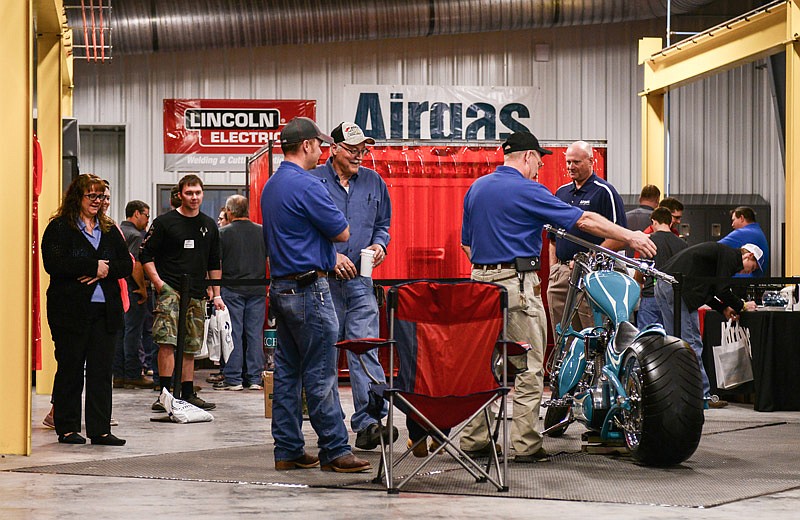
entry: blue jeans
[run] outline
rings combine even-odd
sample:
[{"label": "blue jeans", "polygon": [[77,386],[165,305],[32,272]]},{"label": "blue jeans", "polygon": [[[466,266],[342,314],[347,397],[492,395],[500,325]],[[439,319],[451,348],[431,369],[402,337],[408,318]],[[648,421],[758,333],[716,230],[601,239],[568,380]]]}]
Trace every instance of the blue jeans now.
[{"label": "blue jeans", "polygon": [[662,314],[661,314],[658,303],[654,295],[651,297],[642,297],[639,303],[639,307],[637,315],[637,326],[640,330],[648,325],[656,323],[663,324]]},{"label": "blue jeans", "polygon": [[272,433],[275,444],[274,453],[276,461],[294,460],[304,454],[304,439],[302,428],[301,390],[305,388],[311,424],[318,437],[319,456],[322,466],[352,451],[348,443],[348,433],[343,420],[344,416],[339,398],[335,343],[337,338],[338,322],[326,278],[322,278],[301,289],[294,280],[272,280],[270,290],[270,305],[277,318],[277,345],[275,353],[274,390]]},{"label": "blue jeans", "polygon": [[146,304],[139,304],[139,295],[133,292],[136,287],[136,283],[128,283],[128,292],[130,303],[129,309],[124,315],[124,329],[118,332],[114,357],[113,373],[116,378],[132,379],[139,379],[142,374],[142,365],[139,353],[142,346],[142,335]]},{"label": "blue jeans", "polygon": [[[681,301],[681,338],[691,346],[697,358],[702,378],[704,396],[710,396],[710,383],[702,361],[703,344],[699,329],[699,319],[697,310],[690,310],[684,301]],[[664,319],[664,327],[668,335],[674,335],[674,314],[673,307],[674,301],[672,284],[659,280],[656,286],[656,298],[662,315]]]},{"label": "blue jeans", "polygon": [[233,385],[243,384],[243,376],[246,384],[261,384],[261,374],[264,368],[263,339],[263,327],[266,310],[266,294],[256,295],[243,295],[222,286],[221,295],[230,315],[234,348],[224,366],[223,374],[227,383]]},{"label": "blue jeans", "polygon": [[[379,312],[371,278],[358,276],[350,280],[330,280],[330,288],[339,324],[338,340],[366,338],[377,338],[379,334]],[[371,380],[358,360],[359,356],[349,351],[346,351],[355,412],[351,418],[351,427],[354,432],[359,432],[378,421],[367,413],[369,384]],[[377,348],[361,356],[369,373],[381,383],[385,383],[385,373],[379,361]],[[388,412],[388,406],[385,402],[381,417],[385,417]]]}]

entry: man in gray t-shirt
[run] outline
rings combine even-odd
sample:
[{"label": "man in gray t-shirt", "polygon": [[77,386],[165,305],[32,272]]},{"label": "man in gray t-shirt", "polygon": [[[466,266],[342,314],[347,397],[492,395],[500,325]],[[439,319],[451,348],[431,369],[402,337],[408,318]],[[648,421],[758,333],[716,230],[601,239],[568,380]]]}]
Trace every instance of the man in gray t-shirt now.
[{"label": "man in gray t-shirt", "polygon": [[[252,390],[262,390],[261,374],[264,367],[263,340],[263,327],[266,309],[266,291],[263,285],[251,286],[222,286],[221,293],[230,314],[234,349],[222,369],[223,381],[214,384],[214,390],[242,390],[245,386]],[[249,219],[249,200],[241,195],[233,195],[228,198],[225,206],[230,223],[220,229],[222,273],[223,279],[266,279],[266,249],[263,237],[262,226],[254,223]]]},{"label": "man in gray t-shirt", "polygon": [[124,316],[124,329],[117,340],[113,365],[114,388],[153,388],[154,384],[152,380],[142,374],[142,364],[139,354],[142,347],[142,332],[146,310],[147,290],[139,255],[143,237],[142,233],[147,226],[150,215],[150,208],[144,201],[132,200],[125,206],[126,220],[122,221],[119,226],[125,239],[128,249],[134,260],[132,274],[126,278],[129,306]]}]

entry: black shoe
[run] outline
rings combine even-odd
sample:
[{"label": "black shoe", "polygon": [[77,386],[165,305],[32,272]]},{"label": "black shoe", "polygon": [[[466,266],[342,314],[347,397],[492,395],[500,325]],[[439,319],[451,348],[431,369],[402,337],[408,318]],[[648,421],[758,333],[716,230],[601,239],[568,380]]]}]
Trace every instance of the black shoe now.
[{"label": "black shoe", "polygon": [[380,443],[381,439],[377,422],[373,423],[357,433],[355,444],[355,447],[361,450],[374,450]]},{"label": "black shoe", "polygon": [[216,408],[216,404],[207,402],[200,398],[195,394],[187,398],[182,399],[195,406],[204,410],[211,410]]},{"label": "black shoe", "polygon": [[[491,455],[491,450],[492,442],[483,447],[475,450],[463,450],[465,454],[471,458],[490,457]],[[502,450],[499,444],[496,443],[494,444],[497,455],[502,455]]]},{"label": "black shoe", "polygon": [[[376,448],[381,442],[381,436],[379,426],[377,423],[373,423],[363,430],[357,433],[355,447],[362,450],[371,450]],[[397,428],[393,426],[392,430],[391,439],[390,437],[388,428],[383,428],[383,439],[386,444],[391,444],[398,438],[399,434]]]},{"label": "black shoe", "polygon": [[399,433],[397,427],[393,426],[390,437],[388,427],[383,427],[383,439],[384,443],[390,445],[394,443],[399,437]]},{"label": "black shoe", "polygon": [[166,413],[166,410],[157,398],[157,400],[151,405],[151,410],[154,412],[162,413]]},{"label": "black shoe", "polygon": [[549,453],[543,448],[541,448],[534,453],[527,455],[516,455],[513,461],[515,463],[532,463],[548,461],[549,459]]},{"label": "black shoe", "polygon": [[119,446],[122,446],[126,444],[126,440],[117,437],[111,433],[102,436],[96,437],[91,438],[91,443],[94,445]]},{"label": "black shoe", "polygon": [[72,432],[68,434],[60,434],[58,437],[58,442],[66,444],[86,444],[86,439],[77,432]]}]

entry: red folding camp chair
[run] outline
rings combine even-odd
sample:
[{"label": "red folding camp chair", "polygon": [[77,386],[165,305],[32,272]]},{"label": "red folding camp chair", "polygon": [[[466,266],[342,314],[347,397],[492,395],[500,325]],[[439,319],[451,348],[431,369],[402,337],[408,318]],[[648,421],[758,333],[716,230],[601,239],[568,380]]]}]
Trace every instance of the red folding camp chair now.
[{"label": "red folding camp chair", "polygon": [[[360,354],[374,348],[390,348],[389,382],[385,385],[372,384],[372,390],[390,403],[386,427],[391,431],[395,423],[394,406],[398,408],[424,428],[439,444],[411,473],[396,485],[392,469],[411,453],[413,446],[395,458],[393,445],[381,443],[382,457],[376,481],[384,479],[389,493],[396,493],[424,468],[440,451],[448,453],[479,482],[489,481],[500,491],[506,491],[509,437],[506,419],[506,398],[515,375],[524,369],[527,347],[505,340],[508,303],[506,289],[496,284],[470,281],[451,283],[416,281],[393,286],[388,293],[389,340],[373,339],[341,341],[337,346]],[[466,454],[455,441],[466,423],[481,415],[487,421],[493,440],[501,442],[502,458],[494,452],[485,468]],[[500,411],[493,427],[489,418],[489,406],[499,399]],[[394,376],[394,350],[398,353],[400,368]],[[424,437],[416,443],[427,441]]]}]

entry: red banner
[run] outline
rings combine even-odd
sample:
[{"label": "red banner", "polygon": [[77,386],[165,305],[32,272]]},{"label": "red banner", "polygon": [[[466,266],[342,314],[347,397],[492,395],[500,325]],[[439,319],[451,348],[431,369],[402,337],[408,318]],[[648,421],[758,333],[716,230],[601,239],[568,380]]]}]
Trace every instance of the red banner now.
[{"label": "red banner", "polygon": [[303,116],[315,119],[316,100],[251,100],[213,99],[163,99],[164,137],[164,168],[168,171],[245,171],[246,159],[270,141],[278,140],[285,124],[295,117]]}]

